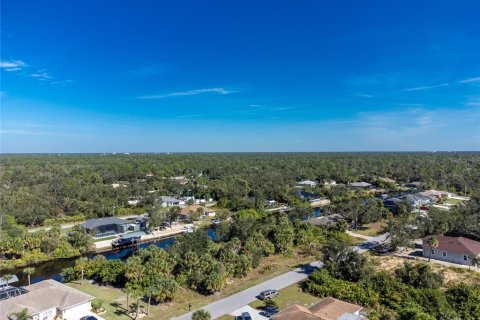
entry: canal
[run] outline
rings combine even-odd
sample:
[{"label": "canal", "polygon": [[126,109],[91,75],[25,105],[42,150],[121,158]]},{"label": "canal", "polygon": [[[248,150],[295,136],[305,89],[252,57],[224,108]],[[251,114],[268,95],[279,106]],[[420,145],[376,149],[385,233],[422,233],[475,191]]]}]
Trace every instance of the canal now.
[{"label": "canal", "polygon": [[[61,259],[44,262],[33,266],[35,269],[35,273],[31,275],[31,282],[34,283],[49,279],[54,279],[61,282],[62,280],[60,274],[63,269],[69,267],[74,267],[77,257],[69,259]],[[139,249],[148,247],[150,245],[155,245],[160,248],[164,249],[167,248],[173,244],[176,236],[174,236],[169,238],[161,239],[150,242],[142,243],[134,247],[130,247],[118,250],[104,252],[102,253],[85,255],[89,258],[92,258],[98,255],[102,255],[106,257],[107,260],[111,260],[118,259],[125,260],[132,255]],[[16,286],[21,286],[28,285],[28,277],[22,272],[25,267],[0,271],[0,276],[7,274],[16,274],[20,281],[14,284]],[[209,228],[204,230],[212,240],[216,240],[216,235],[213,229]]]},{"label": "canal", "polygon": [[[65,268],[74,266],[77,257],[69,259],[61,259],[44,262],[33,266],[35,269],[35,273],[31,275],[31,282],[34,283],[48,279],[54,279],[61,282],[62,280],[60,276],[61,271]],[[169,238],[161,239],[150,242],[142,243],[134,247],[130,247],[122,249],[95,254],[90,254],[86,257],[92,258],[98,255],[103,255],[108,260],[118,259],[125,260],[132,255],[140,248],[145,248],[152,244],[164,249],[167,248],[173,244],[176,236],[174,236]],[[22,272],[25,267],[0,271],[0,277],[6,274],[16,274],[20,281],[14,284],[17,286],[29,285],[28,284],[27,276]],[[303,217],[304,221],[313,217],[318,217],[322,214],[320,208],[315,208],[311,214]],[[212,240],[216,240],[215,230],[211,228],[208,228],[204,230]]]}]

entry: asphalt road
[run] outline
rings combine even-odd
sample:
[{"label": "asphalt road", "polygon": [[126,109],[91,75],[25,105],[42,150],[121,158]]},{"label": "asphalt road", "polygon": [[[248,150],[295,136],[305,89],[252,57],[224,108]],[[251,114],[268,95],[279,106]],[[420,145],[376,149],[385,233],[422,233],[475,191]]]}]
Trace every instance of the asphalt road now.
[{"label": "asphalt road", "polygon": [[[323,263],[319,261],[315,261],[309,265],[299,268],[276,277],[238,293],[217,301],[206,306],[203,309],[209,312],[214,319],[223,315],[229,314],[257,299],[257,295],[262,291],[269,289],[279,290],[296,283],[307,278],[309,274],[323,266]],[[361,253],[373,248],[385,242],[390,234],[386,233],[379,236],[371,238],[365,242],[352,247],[354,251]],[[194,311],[172,319],[175,320],[191,320],[191,317]]]},{"label": "asphalt road", "polygon": [[[310,264],[278,276],[267,281],[225,298],[217,301],[206,306],[203,309],[209,312],[213,319],[232,312],[244,306],[257,299],[256,296],[262,291],[269,289],[279,290],[296,283],[306,278],[315,270],[324,266],[321,262],[317,261]],[[193,311],[173,319],[178,320],[190,320],[193,313]]]}]

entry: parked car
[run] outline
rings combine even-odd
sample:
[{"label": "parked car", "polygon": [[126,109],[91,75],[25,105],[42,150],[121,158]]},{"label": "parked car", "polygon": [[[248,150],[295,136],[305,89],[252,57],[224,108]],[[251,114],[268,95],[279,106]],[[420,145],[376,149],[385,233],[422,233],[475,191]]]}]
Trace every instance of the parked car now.
[{"label": "parked car", "polygon": [[262,313],[265,317],[271,317],[277,313],[279,312],[277,308],[273,307],[266,307]]},{"label": "parked car", "polygon": [[80,319],[81,320],[97,320],[99,319],[93,316],[85,316]]},{"label": "parked car", "polygon": [[276,290],[270,289],[261,292],[258,297],[261,300],[270,299],[275,297],[280,293]]},{"label": "parked car", "polygon": [[248,312],[244,312],[239,316],[238,315],[237,320],[252,320],[252,319],[249,313]]}]

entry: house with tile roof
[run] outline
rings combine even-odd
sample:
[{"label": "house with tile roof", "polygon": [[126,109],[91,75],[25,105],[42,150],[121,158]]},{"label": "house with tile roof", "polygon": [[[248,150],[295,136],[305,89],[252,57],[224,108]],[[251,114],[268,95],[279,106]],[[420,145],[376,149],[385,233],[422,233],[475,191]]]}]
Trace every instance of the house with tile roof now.
[{"label": "house with tile roof", "polygon": [[51,320],[55,319],[78,320],[84,316],[91,315],[91,302],[94,297],[72,288],[54,280],[45,280],[23,288],[25,293],[0,301],[0,319],[8,319],[11,314],[27,309],[29,317],[33,320]]},{"label": "house with tile roof", "polygon": [[[453,263],[470,266],[472,265],[472,259],[476,257],[480,257],[480,242],[462,237],[452,237],[440,235],[435,236],[428,236],[423,239],[423,255],[424,257]],[[428,243],[429,239],[435,237],[438,241],[438,246],[435,248],[430,247]]]},{"label": "house with tile roof", "polygon": [[360,314],[363,307],[330,297],[326,297],[316,304],[308,308],[295,304],[290,306],[271,317],[271,320],[356,320],[367,319]]}]

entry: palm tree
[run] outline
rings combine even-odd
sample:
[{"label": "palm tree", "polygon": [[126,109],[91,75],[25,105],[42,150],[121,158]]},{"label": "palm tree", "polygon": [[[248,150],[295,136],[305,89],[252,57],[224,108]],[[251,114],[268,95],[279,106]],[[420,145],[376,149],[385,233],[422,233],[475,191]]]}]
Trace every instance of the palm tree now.
[{"label": "palm tree", "polygon": [[28,279],[28,284],[30,287],[31,283],[31,275],[35,273],[35,268],[33,267],[28,267],[23,269],[23,273],[27,275]]},{"label": "palm tree", "polygon": [[28,308],[27,310],[26,308],[21,311],[13,313],[12,313],[9,315],[8,316],[9,319],[14,320],[29,320],[30,318],[30,316],[28,314]]},{"label": "palm tree", "polygon": [[427,243],[430,248],[429,261],[431,260],[432,249],[433,249],[437,248],[439,244],[438,240],[434,235],[427,240]]},{"label": "palm tree", "polygon": [[195,311],[192,316],[192,320],[210,320],[211,318],[211,316],[209,312],[202,309]]},{"label": "palm tree", "polygon": [[84,270],[87,265],[87,264],[89,260],[87,257],[81,257],[76,260],[76,265],[77,265],[80,267],[81,271],[81,279],[83,282],[84,278]]},{"label": "palm tree", "polygon": [[0,279],[4,281],[3,287],[6,288],[4,287],[8,286],[9,282],[13,277],[13,275],[7,274],[2,277]]}]

